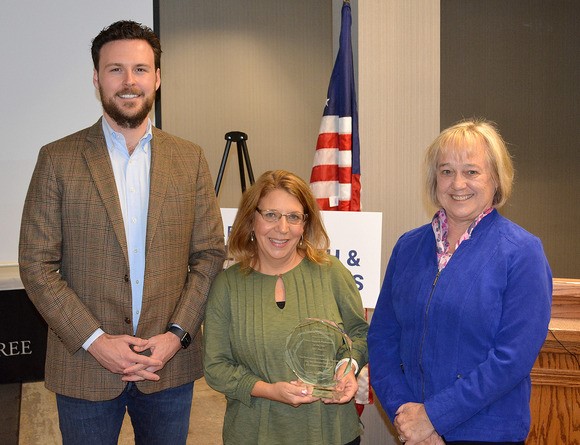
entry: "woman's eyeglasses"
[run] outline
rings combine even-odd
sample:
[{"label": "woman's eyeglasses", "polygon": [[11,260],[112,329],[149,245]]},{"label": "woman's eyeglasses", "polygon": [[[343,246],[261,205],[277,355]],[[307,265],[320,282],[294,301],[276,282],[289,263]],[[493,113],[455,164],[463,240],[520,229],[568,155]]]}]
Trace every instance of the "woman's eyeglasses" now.
[{"label": "woman's eyeglasses", "polygon": [[283,214],[276,210],[262,210],[256,206],[256,211],[260,214],[265,221],[270,223],[277,222],[283,217],[285,217],[288,224],[295,225],[300,224],[305,221],[309,215],[298,212],[294,212]]}]

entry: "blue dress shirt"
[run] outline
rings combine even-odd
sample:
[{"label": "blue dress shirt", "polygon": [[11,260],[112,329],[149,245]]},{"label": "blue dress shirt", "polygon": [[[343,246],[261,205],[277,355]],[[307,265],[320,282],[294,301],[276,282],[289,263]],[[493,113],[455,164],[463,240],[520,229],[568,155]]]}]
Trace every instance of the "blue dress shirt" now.
[{"label": "blue dress shirt", "polygon": [[[114,174],[124,222],[128,253],[132,294],[132,315],[133,333],[136,333],[141,311],[145,268],[145,250],[150,181],[151,148],[150,143],[152,136],[150,120],[148,123],[147,130],[131,154],[129,154],[124,136],[113,130],[103,116],[102,122],[103,130]],[[86,349],[104,332],[99,328],[82,346]]]}]

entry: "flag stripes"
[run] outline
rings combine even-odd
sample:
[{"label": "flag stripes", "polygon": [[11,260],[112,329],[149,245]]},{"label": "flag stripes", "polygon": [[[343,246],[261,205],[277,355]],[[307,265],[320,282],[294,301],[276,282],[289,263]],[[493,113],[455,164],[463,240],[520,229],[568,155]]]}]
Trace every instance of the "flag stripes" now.
[{"label": "flag stripes", "polygon": [[310,185],[319,205],[322,210],[360,211],[360,170],[358,128],[358,118],[352,56],[352,47],[350,34],[352,21],[348,2],[344,2],[342,10],[342,17],[339,50],[329,85],[326,104],[320,126],[319,132],[310,180]]}]

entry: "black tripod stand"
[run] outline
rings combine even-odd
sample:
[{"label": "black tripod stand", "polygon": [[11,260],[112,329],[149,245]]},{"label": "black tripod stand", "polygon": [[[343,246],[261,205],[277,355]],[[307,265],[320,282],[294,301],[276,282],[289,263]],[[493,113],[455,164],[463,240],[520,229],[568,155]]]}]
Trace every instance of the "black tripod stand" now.
[{"label": "black tripod stand", "polygon": [[245,141],[248,139],[247,134],[237,131],[233,131],[225,134],[226,145],[216,180],[215,191],[216,196],[218,196],[224,172],[232,141],[236,142],[237,148],[239,170],[242,194],[246,189],[246,177],[244,167],[244,162],[245,160],[250,185],[254,184],[254,178],[250,159],[246,143]]}]

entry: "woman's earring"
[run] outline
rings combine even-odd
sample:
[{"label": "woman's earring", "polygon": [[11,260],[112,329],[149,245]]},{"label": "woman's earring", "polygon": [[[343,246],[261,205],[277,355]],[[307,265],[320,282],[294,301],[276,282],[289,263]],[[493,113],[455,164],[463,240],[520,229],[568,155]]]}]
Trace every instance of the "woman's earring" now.
[{"label": "woman's earring", "polygon": [[303,244],[304,238],[302,234],[301,237],[301,238],[299,242],[299,246],[302,246]]},{"label": "woman's earring", "polygon": [[250,238],[251,242],[254,242],[255,238],[254,235],[254,231],[251,231],[251,235]]}]

